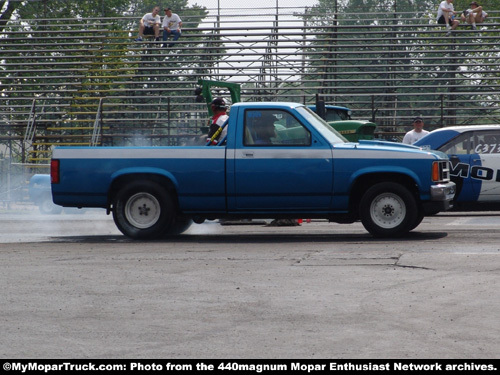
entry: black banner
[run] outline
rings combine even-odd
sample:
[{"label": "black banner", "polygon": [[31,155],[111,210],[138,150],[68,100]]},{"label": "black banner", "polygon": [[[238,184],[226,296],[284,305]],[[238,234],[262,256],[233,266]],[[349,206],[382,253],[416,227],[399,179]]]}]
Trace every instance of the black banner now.
[{"label": "black banner", "polygon": [[187,372],[222,374],[242,373],[275,374],[289,372],[301,374],[350,373],[355,372],[378,373],[404,373],[419,372],[440,373],[456,371],[461,373],[482,372],[490,373],[499,371],[498,360],[374,360],[235,360],[95,360],[14,360],[3,360],[2,372],[16,374],[71,372],[108,372],[119,373],[127,371],[132,373]]}]

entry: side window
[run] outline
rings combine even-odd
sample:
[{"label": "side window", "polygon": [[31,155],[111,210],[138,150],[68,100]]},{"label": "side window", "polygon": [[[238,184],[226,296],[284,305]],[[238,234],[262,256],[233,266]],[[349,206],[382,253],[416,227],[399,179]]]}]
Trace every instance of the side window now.
[{"label": "side window", "polygon": [[490,154],[494,153],[496,154],[500,153],[500,132],[486,131],[480,132],[474,132],[474,147],[471,153],[484,154]]},{"label": "side window", "polygon": [[472,135],[471,131],[466,133],[464,133],[453,139],[448,143],[440,147],[439,150],[447,154],[453,154],[458,155],[469,154],[474,147],[473,142]]},{"label": "side window", "polygon": [[244,143],[245,146],[311,146],[311,135],[307,129],[288,112],[280,110],[259,110],[248,110],[245,112]]}]

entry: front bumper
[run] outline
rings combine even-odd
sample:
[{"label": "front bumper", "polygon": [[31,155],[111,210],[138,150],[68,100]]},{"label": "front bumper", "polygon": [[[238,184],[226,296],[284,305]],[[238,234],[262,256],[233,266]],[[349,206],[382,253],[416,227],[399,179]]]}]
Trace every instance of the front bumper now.
[{"label": "front bumper", "polygon": [[450,201],[454,198],[455,194],[455,190],[456,186],[454,182],[447,182],[449,183],[435,185],[431,186],[431,191],[430,189],[431,197],[431,201]]},{"label": "front bumper", "polygon": [[431,186],[431,200],[423,203],[424,215],[433,215],[439,212],[446,211],[453,207],[452,203],[455,193],[455,183],[451,182],[448,183]]}]

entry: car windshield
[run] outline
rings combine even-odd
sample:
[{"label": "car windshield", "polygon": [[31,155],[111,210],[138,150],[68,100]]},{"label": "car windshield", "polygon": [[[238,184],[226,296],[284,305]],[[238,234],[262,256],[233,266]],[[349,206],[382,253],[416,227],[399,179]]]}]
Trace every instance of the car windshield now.
[{"label": "car windshield", "polygon": [[349,142],[343,136],[329,125],[319,116],[314,112],[305,106],[301,106],[296,108],[299,113],[319,131],[329,142],[334,143],[344,143]]},{"label": "car windshield", "polygon": [[343,110],[330,108],[326,108],[326,121],[329,122],[336,121],[349,120],[350,118],[348,112]]}]

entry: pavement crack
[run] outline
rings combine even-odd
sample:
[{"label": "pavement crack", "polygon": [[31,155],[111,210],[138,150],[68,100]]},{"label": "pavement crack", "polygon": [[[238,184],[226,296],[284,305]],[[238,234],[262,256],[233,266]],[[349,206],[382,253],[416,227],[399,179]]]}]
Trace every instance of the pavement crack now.
[{"label": "pavement crack", "polygon": [[435,269],[427,267],[410,265],[406,265],[400,264],[401,258],[404,254],[400,254],[396,257],[393,258],[397,260],[396,261],[394,265],[395,267],[404,268],[416,269],[429,270],[435,270]]},{"label": "pavement crack", "polygon": [[402,265],[397,264],[394,266],[401,268],[410,268],[415,269],[430,270],[434,270],[436,269],[425,267],[416,266]]}]

